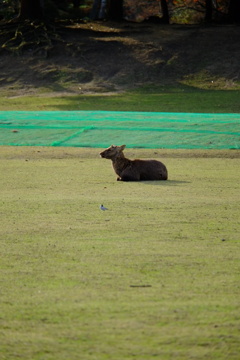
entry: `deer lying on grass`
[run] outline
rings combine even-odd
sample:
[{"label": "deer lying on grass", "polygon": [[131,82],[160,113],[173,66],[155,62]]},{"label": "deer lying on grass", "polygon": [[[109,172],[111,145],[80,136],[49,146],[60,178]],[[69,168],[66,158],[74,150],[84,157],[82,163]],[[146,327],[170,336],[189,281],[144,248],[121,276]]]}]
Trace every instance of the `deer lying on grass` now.
[{"label": "deer lying on grass", "polygon": [[130,181],[153,180],[167,180],[168,176],[167,168],[164,164],[159,161],[155,160],[131,160],[124,157],[123,151],[127,145],[117,146],[112,145],[100,153],[101,158],[111,159],[114,171],[118,176],[117,181]]}]

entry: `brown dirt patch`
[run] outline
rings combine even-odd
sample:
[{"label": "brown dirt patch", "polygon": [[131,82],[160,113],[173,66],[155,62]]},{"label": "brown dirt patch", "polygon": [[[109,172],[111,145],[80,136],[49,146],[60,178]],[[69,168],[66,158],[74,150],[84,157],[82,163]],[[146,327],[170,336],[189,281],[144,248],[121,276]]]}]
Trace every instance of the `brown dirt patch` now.
[{"label": "brown dirt patch", "polygon": [[[32,147],[24,146],[20,147],[8,146],[0,146],[0,159],[7,159],[11,160],[16,159],[21,159],[25,161],[39,159],[48,159],[87,158],[99,158],[99,152],[103,149],[93,148],[80,148],[58,147]],[[224,158],[235,159],[240,158],[240,150],[180,150],[152,149],[125,149],[126,156],[130,158]]]}]

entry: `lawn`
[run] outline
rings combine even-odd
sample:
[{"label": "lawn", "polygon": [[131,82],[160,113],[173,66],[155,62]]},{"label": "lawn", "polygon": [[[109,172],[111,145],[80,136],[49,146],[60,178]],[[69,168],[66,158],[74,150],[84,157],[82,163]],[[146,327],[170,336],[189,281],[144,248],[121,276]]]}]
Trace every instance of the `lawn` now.
[{"label": "lawn", "polygon": [[127,91],[115,94],[109,93],[94,95],[85,95],[81,94],[72,96],[59,93],[54,96],[46,96],[46,94],[39,96],[24,96],[7,96],[3,94],[0,98],[0,111],[17,111],[21,110],[30,111],[34,110],[38,111],[57,110],[63,111],[70,110],[93,110],[120,111],[181,112],[206,113],[240,113],[240,107],[239,99],[240,95],[240,90],[206,90],[198,89],[184,85],[180,85],[176,87],[164,86],[153,86],[148,85],[131,91]]},{"label": "lawn", "polygon": [[[110,161],[98,158],[100,149],[21,147],[0,147],[1,198],[0,202],[1,222],[0,234],[1,258],[1,352],[0,359],[48,360],[75,359],[95,360],[160,359],[195,359],[238,360],[240,351],[239,322],[239,269],[239,173],[239,150],[221,151],[125,150],[130,157],[158,158],[166,164],[169,172],[169,182],[117,183]],[[102,203],[110,210],[103,212],[98,208]]]}]

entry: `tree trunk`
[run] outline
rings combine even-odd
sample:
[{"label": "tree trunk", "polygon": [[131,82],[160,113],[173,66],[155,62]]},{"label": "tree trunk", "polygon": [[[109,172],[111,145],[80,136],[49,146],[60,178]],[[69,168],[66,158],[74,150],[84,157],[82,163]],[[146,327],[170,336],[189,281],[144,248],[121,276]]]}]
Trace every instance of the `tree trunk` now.
[{"label": "tree trunk", "polygon": [[80,0],[74,0],[72,1],[73,3],[74,8],[77,8],[75,9],[79,8],[80,4]]},{"label": "tree trunk", "polygon": [[19,19],[22,20],[38,20],[43,19],[43,0],[21,0],[20,10]]},{"label": "tree trunk", "polygon": [[101,0],[94,0],[93,3],[92,8],[90,14],[90,18],[94,20],[99,18],[99,13],[101,6]]},{"label": "tree trunk", "polygon": [[212,14],[213,10],[212,5],[212,0],[206,0],[206,7],[205,18],[205,22],[208,23],[212,22]]},{"label": "tree trunk", "polygon": [[231,21],[238,23],[240,23],[240,1],[238,0],[230,0],[229,4],[228,13],[229,16]]},{"label": "tree trunk", "polygon": [[170,19],[169,17],[169,13],[168,9],[167,0],[161,0],[161,4],[162,16],[161,22],[167,24],[169,24]]},{"label": "tree trunk", "polygon": [[109,18],[112,20],[122,20],[123,16],[123,0],[110,0],[109,3]]}]

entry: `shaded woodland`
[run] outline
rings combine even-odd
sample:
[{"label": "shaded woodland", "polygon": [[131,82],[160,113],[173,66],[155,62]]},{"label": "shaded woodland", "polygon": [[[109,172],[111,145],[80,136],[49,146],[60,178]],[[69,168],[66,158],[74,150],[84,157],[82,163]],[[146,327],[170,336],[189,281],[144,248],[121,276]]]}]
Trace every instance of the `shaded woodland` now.
[{"label": "shaded woodland", "polygon": [[70,19],[113,20],[119,21],[124,20],[140,22],[145,20],[163,23],[198,23],[205,22],[209,23],[213,22],[224,23],[228,22],[232,23],[240,21],[240,2],[237,0],[138,0],[59,0],[0,0],[0,19],[37,20],[51,21],[57,19]]}]

